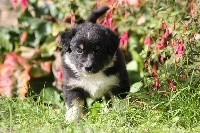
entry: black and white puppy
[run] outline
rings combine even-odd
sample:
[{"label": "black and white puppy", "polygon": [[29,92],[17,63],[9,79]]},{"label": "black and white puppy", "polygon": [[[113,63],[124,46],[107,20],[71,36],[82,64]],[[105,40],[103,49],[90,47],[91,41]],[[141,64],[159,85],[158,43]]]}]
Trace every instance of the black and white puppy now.
[{"label": "black and white puppy", "polygon": [[125,98],[130,89],[128,75],[126,70],[124,58],[119,48],[119,37],[112,31],[108,28],[97,24],[95,24],[97,19],[106,12],[109,8],[105,6],[93,11],[91,15],[85,23],[80,24],[73,26],[71,30],[62,32],[60,36],[60,40],[62,48],[62,56],[63,80],[63,88],[64,96],[67,107],[66,120],[71,121],[81,118],[84,113],[86,106],[86,100],[89,96],[94,99],[98,99],[104,96],[108,101],[111,95],[115,95],[121,98]]}]

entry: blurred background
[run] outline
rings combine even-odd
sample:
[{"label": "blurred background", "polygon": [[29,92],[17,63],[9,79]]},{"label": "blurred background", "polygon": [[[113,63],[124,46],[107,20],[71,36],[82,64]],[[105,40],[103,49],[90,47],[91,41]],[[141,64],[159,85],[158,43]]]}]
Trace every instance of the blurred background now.
[{"label": "blurred background", "polygon": [[75,24],[82,23],[90,14],[92,10],[105,5],[109,6],[110,10],[103,16],[96,23],[109,27],[120,36],[120,47],[123,51],[125,55],[127,63],[127,68],[131,84],[131,93],[137,92],[142,90],[151,95],[166,95],[171,92],[178,91],[180,85],[189,84],[188,80],[192,74],[194,88],[199,87],[200,82],[199,75],[200,62],[199,57],[200,49],[199,38],[200,40],[199,27],[199,3],[195,0],[117,0],[97,0],[95,1],[83,0],[0,0],[0,91],[0,95],[8,97],[18,96],[22,99],[33,93],[39,93],[43,89],[51,90],[51,92],[62,92],[62,70],[60,66],[60,49],[58,41],[59,31],[68,30]]}]

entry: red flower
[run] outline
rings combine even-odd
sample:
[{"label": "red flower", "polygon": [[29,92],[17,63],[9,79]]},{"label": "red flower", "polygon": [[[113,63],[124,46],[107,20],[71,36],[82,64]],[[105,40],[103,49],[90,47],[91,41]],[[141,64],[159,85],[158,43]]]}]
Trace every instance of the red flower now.
[{"label": "red flower", "polygon": [[29,0],[21,0],[20,3],[22,10],[24,11],[28,8]]},{"label": "red flower", "polygon": [[144,45],[150,46],[151,42],[150,35],[149,35],[145,38],[144,43]]},{"label": "red flower", "polygon": [[129,37],[128,36],[128,32],[124,32],[120,37],[120,43],[119,47],[121,48],[122,47],[127,48],[128,44]]}]

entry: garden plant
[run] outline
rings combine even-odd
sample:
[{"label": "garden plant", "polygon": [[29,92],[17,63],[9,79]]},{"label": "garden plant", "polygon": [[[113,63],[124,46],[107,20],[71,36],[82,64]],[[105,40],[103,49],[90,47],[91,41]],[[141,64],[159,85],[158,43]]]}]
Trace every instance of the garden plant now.
[{"label": "garden plant", "polygon": [[[196,0],[90,0],[14,0],[10,0],[10,5],[7,10],[14,10],[17,14],[18,25],[14,27],[0,27],[0,132],[123,132],[187,132],[200,132],[200,8],[200,2]],[[59,31],[68,30],[74,25],[83,22],[90,14],[93,9],[103,6],[104,5],[110,6],[110,10],[102,17],[98,19],[97,23],[108,27],[119,35],[120,39],[120,47],[124,52],[131,85],[131,91],[127,98],[121,101],[115,97],[113,107],[108,108],[105,101],[101,102],[94,102],[89,99],[89,110],[85,117],[78,123],[68,123],[64,119],[65,106],[63,100],[62,87],[62,70],[60,64],[60,60]]]}]

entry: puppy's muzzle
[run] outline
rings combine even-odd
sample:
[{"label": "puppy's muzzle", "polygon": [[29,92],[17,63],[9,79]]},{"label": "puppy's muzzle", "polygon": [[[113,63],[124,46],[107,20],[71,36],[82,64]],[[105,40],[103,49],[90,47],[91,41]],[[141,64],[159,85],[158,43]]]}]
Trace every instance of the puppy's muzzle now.
[{"label": "puppy's muzzle", "polygon": [[87,73],[97,73],[98,72],[98,68],[97,65],[94,64],[96,63],[91,60],[88,60],[85,64],[83,69],[85,69],[83,70]]},{"label": "puppy's muzzle", "polygon": [[90,65],[89,67],[85,67],[85,71],[90,72],[92,72],[93,69]]},{"label": "puppy's muzzle", "polygon": [[91,73],[95,73],[95,70],[93,65],[91,64],[93,63],[89,63],[87,64],[86,64],[84,69],[86,70],[84,71]]}]

